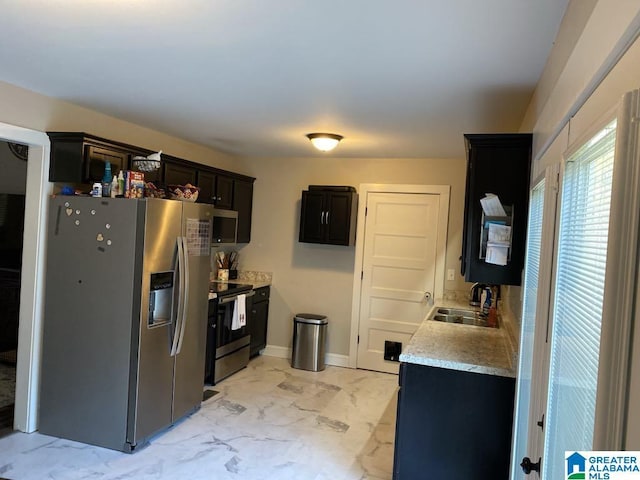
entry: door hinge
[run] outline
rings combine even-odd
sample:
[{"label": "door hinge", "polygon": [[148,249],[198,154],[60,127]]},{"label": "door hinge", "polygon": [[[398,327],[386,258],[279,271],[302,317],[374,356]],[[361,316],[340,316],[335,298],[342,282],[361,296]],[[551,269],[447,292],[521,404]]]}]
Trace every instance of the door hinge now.
[{"label": "door hinge", "polygon": [[357,339],[357,343],[358,345],[360,341],[360,337],[358,334]]},{"label": "door hinge", "polygon": [[368,207],[365,207],[365,216],[367,216],[368,211]]},{"label": "door hinge", "polygon": [[361,271],[361,280],[363,280],[363,271]]}]

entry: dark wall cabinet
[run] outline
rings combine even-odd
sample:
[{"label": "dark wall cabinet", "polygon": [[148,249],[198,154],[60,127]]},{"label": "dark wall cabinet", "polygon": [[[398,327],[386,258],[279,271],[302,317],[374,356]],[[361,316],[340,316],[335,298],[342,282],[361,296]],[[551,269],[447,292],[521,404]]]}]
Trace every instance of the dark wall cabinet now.
[{"label": "dark wall cabinet", "polygon": [[481,480],[507,480],[509,475],[515,379],[413,364],[402,363],[400,367],[393,480],[413,480],[423,478],[434,480],[468,479]]},{"label": "dark wall cabinet", "polygon": [[151,152],[128,145],[110,141],[84,133],[48,132],[51,142],[51,157],[49,177],[49,182],[62,182],[91,184],[100,181],[103,176],[106,161],[111,163],[112,173],[116,175],[121,170],[129,170],[132,157],[136,155],[147,155]]},{"label": "dark wall cabinet", "polygon": [[[467,169],[463,240],[461,262],[461,272],[467,282],[479,282],[503,285],[520,285],[524,264],[529,192],[532,134],[465,134],[465,141],[468,162]],[[486,250],[487,230],[488,222],[503,223],[511,227],[511,242],[506,265],[487,263]],[[503,219],[485,217],[480,201],[488,193],[496,194],[508,215]]]},{"label": "dark wall cabinet", "polygon": [[165,160],[164,165],[163,183],[167,186],[172,185],[185,185],[188,183],[192,185],[197,185],[196,170],[184,164]]},{"label": "dark wall cabinet", "polygon": [[253,192],[253,181],[235,179],[233,187],[233,197],[232,208],[238,212],[237,243],[249,243],[251,239],[252,206]]},{"label": "dark wall cabinet", "polygon": [[[145,172],[145,180],[150,181],[161,187],[190,184],[200,187],[198,202],[214,204],[217,208],[238,210],[238,243],[249,243],[251,236],[251,224],[253,189],[255,178],[199,164],[163,153],[161,169],[154,172]],[[49,176],[50,182],[64,182],[90,185],[102,179],[106,162],[110,161],[113,175],[117,175],[118,171],[132,169],[132,160],[134,156],[147,156],[153,152],[146,149],[109,140],[84,133],[66,132],[48,132],[51,142],[51,162]]]},{"label": "dark wall cabinet", "polygon": [[210,203],[216,205],[216,207],[224,209],[233,209],[233,201],[234,179],[226,175],[216,174],[209,171],[198,170],[197,175],[198,179],[197,184],[200,189],[199,201],[205,203]]},{"label": "dark wall cabinet", "polygon": [[357,207],[357,194],[353,187],[310,186],[308,190],[302,191],[299,238],[300,242],[351,246],[355,244],[355,238]]},{"label": "dark wall cabinet", "polygon": [[251,335],[250,352],[250,358],[258,355],[260,351],[266,347],[268,320],[268,314],[270,291],[270,286],[266,286],[255,289],[255,295],[253,298],[252,307],[248,321],[249,333]]}]

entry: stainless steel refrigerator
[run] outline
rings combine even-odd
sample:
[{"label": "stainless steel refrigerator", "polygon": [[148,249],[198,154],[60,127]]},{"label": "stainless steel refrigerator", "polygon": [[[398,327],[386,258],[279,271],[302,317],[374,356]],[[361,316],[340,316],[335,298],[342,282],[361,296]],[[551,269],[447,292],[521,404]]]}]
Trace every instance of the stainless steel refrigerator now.
[{"label": "stainless steel refrigerator", "polygon": [[39,429],[41,433],[128,452],[132,452],[148,441],[149,437],[199,408],[202,399],[205,362],[212,206],[171,200],[149,199],[144,200],[57,196],[50,200],[39,413]]}]

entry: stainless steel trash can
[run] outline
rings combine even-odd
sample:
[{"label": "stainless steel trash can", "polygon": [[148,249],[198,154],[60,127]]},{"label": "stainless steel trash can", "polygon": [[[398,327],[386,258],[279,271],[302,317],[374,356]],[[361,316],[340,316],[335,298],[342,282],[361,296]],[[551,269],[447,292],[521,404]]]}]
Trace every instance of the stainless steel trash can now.
[{"label": "stainless steel trash can", "polygon": [[320,371],[325,369],[325,350],[326,334],[328,323],[327,317],[323,315],[305,313],[301,313],[294,316],[293,336],[292,367],[294,368],[312,371]]}]

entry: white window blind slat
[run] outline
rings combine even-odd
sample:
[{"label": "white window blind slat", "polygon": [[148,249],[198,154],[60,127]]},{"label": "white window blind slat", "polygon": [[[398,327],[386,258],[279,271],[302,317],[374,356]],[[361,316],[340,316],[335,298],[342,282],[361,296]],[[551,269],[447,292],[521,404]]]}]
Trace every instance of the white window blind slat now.
[{"label": "white window blind slat", "polygon": [[607,247],[616,128],[616,121],[608,125],[571,155],[566,164],[562,185],[555,289],[553,307],[553,320],[547,416],[543,478],[564,478],[564,450],[590,450],[593,442],[599,351],[605,278]]}]

